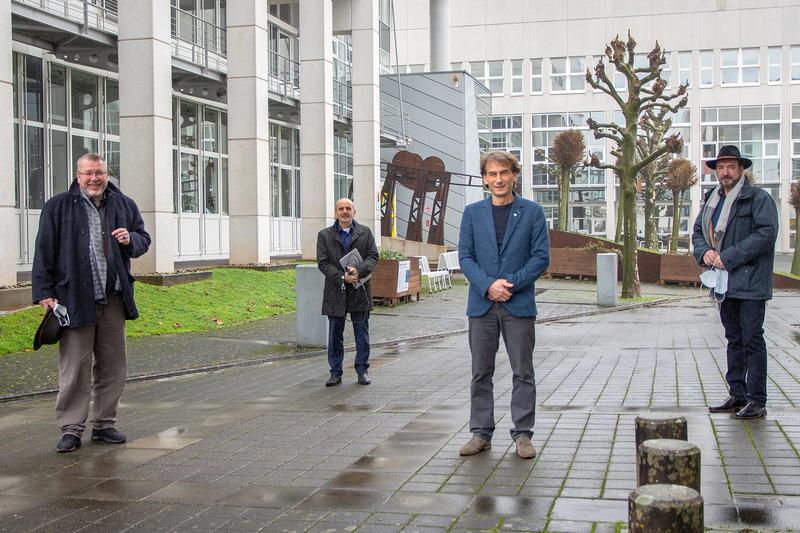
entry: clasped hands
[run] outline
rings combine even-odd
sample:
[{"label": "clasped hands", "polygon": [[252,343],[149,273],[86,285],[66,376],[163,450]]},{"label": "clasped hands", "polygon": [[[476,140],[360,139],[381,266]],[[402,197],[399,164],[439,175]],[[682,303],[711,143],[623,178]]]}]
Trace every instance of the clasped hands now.
[{"label": "clasped hands", "polygon": [[511,298],[512,294],[509,289],[513,287],[513,284],[504,279],[496,279],[490,286],[487,291],[488,299],[495,302],[506,302]]},{"label": "clasped hands", "polygon": [[354,284],[359,280],[357,268],[353,267],[347,267],[344,274],[343,279],[346,283],[350,284]]},{"label": "clasped hands", "polygon": [[713,267],[719,269],[725,269],[725,267],[718,252],[715,250],[708,250],[703,257],[703,261],[706,266]]}]

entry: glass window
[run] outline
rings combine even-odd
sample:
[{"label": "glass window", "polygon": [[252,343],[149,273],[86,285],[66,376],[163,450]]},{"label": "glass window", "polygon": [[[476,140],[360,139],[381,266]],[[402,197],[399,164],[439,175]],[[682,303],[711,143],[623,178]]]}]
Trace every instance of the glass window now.
[{"label": "glass window", "polygon": [[512,94],[522,94],[523,90],[523,79],[522,64],[522,60],[514,60],[511,62],[512,70],[512,84],[511,90]]},{"label": "glass window", "polygon": [[26,143],[25,147],[27,158],[27,191],[28,195],[27,208],[32,209],[42,209],[45,199],[45,189],[44,185],[45,173],[44,148],[44,132],[43,128],[34,126],[29,126],[25,128],[26,132]]},{"label": "glass window", "polygon": [[222,212],[225,216],[229,213],[228,206],[228,158],[222,158],[221,161],[220,184],[220,188],[222,201],[221,204]]},{"label": "glass window", "polygon": [[555,58],[551,59],[551,92],[580,92],[585,90],[585,57],[569,57],[567,58]]},{"label": "glass window", "polygon": [[536,59],[531,59],[531,92],[534,94],[541,94],[543,90],[542,58],[538,58]]},{"label": "glass window", "polygon": [[217,168],[218,160],[214,157],[204,157],[204,183],[205,187],[204,208],[204,213],[215,214],[219,212],[219,205],[218,172]]},{"label": "glass window", "polygon": [[25,56],[25,117],[30,121],[43,122],[43,99],[42,60],[31,56]]},{"label": "glass window", "polygon": [[71,181],[71,171],[69,166],[68,147],[67,142],[68,136],[66,131],[51,130],[50,162],[51,170],[51,183],[53,196],[66,191]]},{"label": "glass window", "polygon": [[770,47],[768,50],[768,83],[772,84],[775,83],[780,83],[781,79],[781,47]]},{"label": "glass window", "polygon": [[220,153],[224,154],[228,154],[228,145],[227,132],[228,128],[227,121],[227,113],[221,111],[220,116],[220,128],[219,137],[220,149]]},{"label": "glass window", "polygon": [[88,153],[98,153],[98,139],[76,135],[72,135],[72,164],[71,168],[76,169],[77,167],[77,160],[82,156]]},{"label": "glass window", "polygon": [[292,201],[293,197],[292,192],[292,169],[281,168],[281,215],[291,217],[292,215]]},{"label": "glass window", "polygon": [[119,186],[120,174],[120,153],[119,142],[113,141],[106,141],[106,146],[104,156],[106,162],[109,175],[109,180],[113,182],[117,186]]},{"label": "glass window", "polygon": [[800,83],[800,46],[791,46],[791,83]]},{"label": "glass window", "polygon": [[194,213],[198,212],[198,184],[197,155],[182,153],[181,158],[180,185],[179,189],[181,197],[181,211],[185,213]]},{"label": "glass window", "polygon": [[71,75],[72,128],[94,131],[98,131],[98,93],[97,84],[98,80],[96,76],[73,69]]},{"label": "glass window", "polygon": [[197,104],[181,100],[180,103],[180,130],[181,146],[192,148],[198,148],[197,129],[197,124],[198,108]]},{"label": "glass window", "polygon": [[107,133],[111,135],[119,135],[119,84],[114,80],[106,79],[106,91],[105,95],[106,103],[106,123],[105,128]]},{"label": "glass window", "polygon": [[703,50],[699,52],[700,58],[700,87],[713,87],[713,51],[709,50]]},{"label": "glass window", "polygon": [[759,84],[759,48],[747,48],[745,49],[727,49],[721,51],[721,65],[722,85]]},{"label": "glass window", "polygon": [[62,66],[50,63],[50,122],[55,125],[67,126],[67,81],[66,68]]},{"label": "glass window", "polygon": [[679,84],[682,84],[691,87],[692,56],[692,52],[687,51],[685,52],[679,52]]},{"label": "glass window", "polygon": [[219,111],[209,107],[204,107],[204,117],[202,130],[203,134],[203,149],[212,152],[217,152],[218,146],[218,129]]}]

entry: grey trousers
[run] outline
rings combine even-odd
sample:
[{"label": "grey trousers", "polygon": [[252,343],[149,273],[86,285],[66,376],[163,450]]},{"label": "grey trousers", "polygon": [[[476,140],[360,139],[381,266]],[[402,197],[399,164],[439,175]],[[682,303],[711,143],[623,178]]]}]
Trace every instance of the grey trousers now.
[{"label": "grey trousers", "polygon": [[513,373],[513,384],[511,402],[511,414],[513,426],[510,432],[513,439],[522,434],[532,438],[535,418],[536,389],[533,362],[533,353],[535,342],[535,317],[517,317],[508,312],[502,304],[496,302],[483,317],[469,317],[469,341],[472,357],[471,403],[470,432],[490,441],[495,428],[494,409],[493,376],[495,368],[495,360],[499,345],[499,338],[501,333]]},{"label": "grey trousers", "polygon": [[127,360],[125,338],[125,313],[124,304],[120,296],[112,296],[107,304],[97,304],[97,324],[93,326],[64,330],[59,345],[59,390],[56,401],[55,412],[56,422],[62,433],[82,436],[88,415],[91,396],[94,391],[94,415],[92,422],[94,428],[103,429],[115,425],[118,406],[127,375]]}]

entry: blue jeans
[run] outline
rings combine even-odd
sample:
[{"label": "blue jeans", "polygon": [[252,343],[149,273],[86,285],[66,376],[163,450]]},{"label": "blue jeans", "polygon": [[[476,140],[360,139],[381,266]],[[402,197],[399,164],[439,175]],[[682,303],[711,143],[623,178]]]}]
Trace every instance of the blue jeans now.
[{"label": "blue jeans", "polygon": [[[369,366],[370,345],[368,321],[370,312],[350,312],[356,346],[355,369],[358,374],[366,373]],[[329,325],[328,342],[328,360],[331,374],[341,376],[343,372],[344,349],[343,336],[346,317],[328,316]]]},{"label": "blue jeans", "polygon": [[763,334],[763,325],[765,314],[766,300],[746,300],[727,298],[720,305],[720,315],[728,343],[727,350],[727,370],[726,377],[730,390],[730,395],[736,398],[752,401],[762,406],[766,405],[767,395],[767,352]]}]

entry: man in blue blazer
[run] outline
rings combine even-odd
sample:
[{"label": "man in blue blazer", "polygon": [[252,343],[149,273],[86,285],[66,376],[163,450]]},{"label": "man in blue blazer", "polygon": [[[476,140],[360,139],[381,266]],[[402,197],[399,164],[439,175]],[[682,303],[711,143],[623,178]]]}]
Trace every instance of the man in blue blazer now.
[{"label": "man in blue blazer", "polygon": [[494,412],[493,377],[501,333],[513,372],[511,411],[513,426],[511,433],[519,456],[527,459],[535,457],[536,452],[531,440],[535,416],[536,390],[533,363],[536,309],[534,283],[549,266],[549,241],[547,224],[542,206],[514,194],[514,189],[521,167],[516,157],[510,153],[495,151],[481,157],[481,176],[491,196],[466,207],[462,217],[459,245],[460,266],[470,283],[467,312],[469,319],[469,341],[472,359],[470,432],[474,435],[460,450],[460,455],[473,455],[491,447],[491,440],[495,427]]}]

